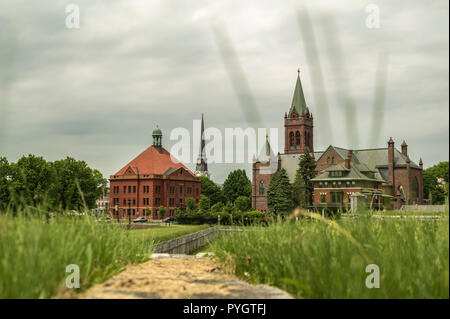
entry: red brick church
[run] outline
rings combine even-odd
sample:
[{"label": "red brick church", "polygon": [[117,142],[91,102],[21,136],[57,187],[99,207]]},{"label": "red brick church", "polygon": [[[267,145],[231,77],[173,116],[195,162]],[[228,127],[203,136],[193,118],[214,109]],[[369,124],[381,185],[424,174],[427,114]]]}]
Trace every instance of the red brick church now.
[{"label": "red brick church", "polygon": [[115,174],[110,177],[110,205],[112,212],[113,218],[135,218],[141,216],[145,216],[149,219],[161,218],[158,213],[159,206],[164,206],[166,209],[165,217],[169,216],[173,216],[176,208],[185,209],[186,202],[186,198],[193,198],[198,202],[200,198],[201,190],[201,183],[199,178],[180,162],[172,162],[171,155],[162,145],[162,131],[157,127],[152,133],[153,139],[153,144],[126,165]]},{"label": "red brick church", "polygon": [[423,204],[423,164],[421,158],[418,165],[411,160],[407,150],[408,146],[404,140],[401,146],[401,151],[397,150],[391,137],[387,143],[387,147],[372,149],[351,150],[330,145],[325,151],[314,151],[313,126],[313,115],[306,104],[298,70],[297,79],[291,106],[288,112],[284,114],[285,141],[283,154],[278,153],[277,157],[271,156],[273,152],[267,139],[265,148],[255,160],[252,166],[252,208],[263,211],[267,211],[267,203],[266,196],[272,174],[265,174],[270,163],[270,158],[277,161],[276,166],[278,170],[285,169],[292,184],[294,180],[300,157],[307,147],[316,161],[317,176],[312,180],[314,185],[313,206],[317,208],[348,208],[350,204],[350,196],[357,194],[366,198],[372,207],[376,209],[391,208],[399,209],[403,204]]}]

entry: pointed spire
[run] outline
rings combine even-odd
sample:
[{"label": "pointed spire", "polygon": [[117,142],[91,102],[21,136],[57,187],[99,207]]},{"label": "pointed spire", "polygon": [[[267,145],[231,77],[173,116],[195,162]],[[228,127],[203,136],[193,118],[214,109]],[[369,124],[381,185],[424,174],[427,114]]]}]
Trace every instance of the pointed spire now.
[{"label": "pointed spire", "polygon": [[207,162],[205,150],[204,128],[204,121],[203,114],[202,112],[201,127],[201,133],[200,148],[196,166],[196,172],[195,172],[197,176],[208,176],[209,178],[209,173],[207,167]]},{"label": "pointed spire", "polygon": [[306,104],[300,79],[300,69],[297,70],[298,73],[297,80],[295,88],[292,102],[289,114],[295,109],[299,115],[303,115],[303,114],[306,110]]}]

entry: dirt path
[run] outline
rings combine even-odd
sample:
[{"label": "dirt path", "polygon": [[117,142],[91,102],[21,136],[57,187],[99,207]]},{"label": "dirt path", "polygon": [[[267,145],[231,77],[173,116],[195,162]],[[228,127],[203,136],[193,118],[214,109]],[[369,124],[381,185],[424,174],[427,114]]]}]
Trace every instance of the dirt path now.
[{"label": "dirt path", "polygon": [[269,299],[292,298],[289,294],[277,288],[261,285],[251,285],[221,271],[219,264],[216,260],[209,258],[196,258],[192,256],[171,256],[167,255],[141,264],[130,266],[123,272],[104,283],[93,287],[78,298],[94,298],[131,299],[184,298],[194,299],[199,298],[238,298],[242,299],[249,298],[265,298]]}]

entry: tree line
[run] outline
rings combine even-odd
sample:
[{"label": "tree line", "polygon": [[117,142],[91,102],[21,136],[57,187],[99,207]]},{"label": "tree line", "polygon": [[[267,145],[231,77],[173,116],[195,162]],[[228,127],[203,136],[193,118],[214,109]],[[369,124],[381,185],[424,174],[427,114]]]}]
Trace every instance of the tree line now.
[{"label": "tree line", "polygon": [[107,185],[107,181],[98,170],[90,168],[85,161],[78,160],[68,157],[64,159],[53,161],[46,161],[43,157],[31,155],[23,156],[16,162],[10,162],[4,157],[0,157],[0,209],[4,210],[7,208],[15,209],[28,206],[39,207],[43,206],[51,210],[79,210],[85,207],[91,209],[95,207],[95,203]]}]

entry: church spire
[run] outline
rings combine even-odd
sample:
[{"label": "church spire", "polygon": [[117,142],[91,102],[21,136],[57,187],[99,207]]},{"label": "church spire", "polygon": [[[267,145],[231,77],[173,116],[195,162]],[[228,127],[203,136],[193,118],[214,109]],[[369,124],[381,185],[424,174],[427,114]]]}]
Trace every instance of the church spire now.
[{"label": "church spire", "polygon": [[199,155],[197,161],[195,174],[198,176],[208,176],[209,178],[209,173],[207,167],[207,163],[205,151],[204,127],[204,121],[203,114],[202,112],[201,127],[201,137]]},{"label": "church spire", "polygon": [[292,102],[291,107],[289,112],[289,116],[290,116],[292,111],[295,109],[298,115],[301,116],[306,110],[306,104],[300,79],[300,69],[297,70],[298,74],[295,88]]}]

